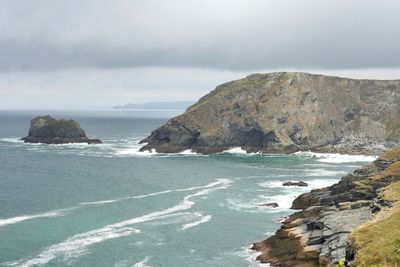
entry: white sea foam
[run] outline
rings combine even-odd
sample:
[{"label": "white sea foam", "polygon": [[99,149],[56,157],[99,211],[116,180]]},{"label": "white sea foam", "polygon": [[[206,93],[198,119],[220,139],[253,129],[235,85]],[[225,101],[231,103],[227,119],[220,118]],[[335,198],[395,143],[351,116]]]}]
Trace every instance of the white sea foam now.
[{"label": "white sea foam", "polygon": [[242,155],[256,155],[261,153],[259,152],[255,153],[253,152],[249,153],[240,147],[233,147],[223,151],[222,153],[226,153]]},{"label": "white sea foam", "polygon": [[264,264],[258,261],[256,261],[257,255],[258,257],[261,253],[257,251],[249,249],[252,247],[250,246],[247,247],[243,247],[242,246],[241,251],[228,252],[228,257],[232,258],[232,256],[239,256],[240,258],[244,258],[248,263],[248,265],[246,266],[253,267],[267,267],[271,266],[268,264]]},{"label": "white sea foam", "polygon": [[266,263],[262,263],[256,260],[256,259],[261,253],[257,251],[253,250],[252,250],[249,248],[247,248],[244,254],[247,255],[246,259],[249,263],[250,264],[249,267],[270,267],[270,264]]},{"label": "white sea foam", "polygon": [[155,150],[155,149],[150,150],[152,151],[145,150],[147,151],[140,151],[140,147],[135,147],[133,148],[129,148],[118,151],[117,152],[116,154],[122,156],[153,156],[157,154],[158,154]]},{"label": "white sea foam", "polygon": [[220,179],[208,184],[201,190],[195,193],[185,196],[179,204],[163,210],[153,212],[137,217],[116,223],[105,226],[101,228],[73,236],[60,243],[52,245],[41,252],[34,258],[25,261],[23,260],[7,263],[10,265],[26,266],[41,265],[45,264],[56,258],[61,258],[65,260],[72,258],[78,257],[87,251],[88,247],[94,244],[106,241],[107,240],[124,236],[128,236],[140,232],[139,229],[132,228],[129,226],[155,220],[159,220],[170,217],[174,213],[189,209],[196,203],[192,199],[195,197],[206,195],[218,190],[224,189],[231,185],[232,181],[228,179]]},{"label": "white sea foam", "polygon": [[118,229],[105,227],[100,229],[77,235],[74,236],[60,243],[49,247],[43,251],[36,257],[32,259],[25,261],[21,260],[7,263],[7,265],[14,266],[19,266],[23,267],[39,265],[43,265],[56,258],[57,257],[63,257],[64,261],[66,259],[77,257],[85,253],[88,246],[98,243],[102,242],[106,240],[117,238],[130,235],[134,233],[138,233],[141,231],[139,229],[129,228],[130,227],[116,228]]},{"label": "white sea foam", "polygon": [[197,155],[197,153],[192,151],[191,149],[186,149],[188,150],[185,150],[177,154],[184,155]]},{"label": "white sea foam", "polygon": [[70,208],[62,209],[59,209],[45,212],[29,215],[22,215],[5,219],[0,219],[0,227],[13,224],[19,223],[28,220],[40,218],[51,217],[56,217],[63,216],[67,213],[66,212],[70,211],[74,209],[74,207]]},{"label": "white sea foam", "polygon": [[1,143],[2,142],[13,143],[21,143],[25,142],[19,139],[21,138],[15,137],[10,137],[6,138],[0,138]]},{"label": "white sea foam", "polygon": [[347,174],[349,172],[343,171],[338,171],[323,169],[305,169],[304,171],[304,175],[307,176],[319,177],[324,176],[338,176]]},{"label": "white sea foam", "polygon": [[210,215],[203,216],[201,213],[195,213],[195,214],[199,219],[193,222],[185,224],[182,226],[181,230],[185,230],[199,225],[203,223],[209,222],[212,218],[212,216]]},{"label": "white sea foam", "polygon": [[115,199],[111,200],[103,200],[99,201],[87,202],[83,202],[78,205],[101,205],[106,204],[113,203],[121,201],[121,199]]},{"label": "white sea foam", "polygon": [[269,203],[274,202],[278,203],[279,207],[275,209],[270,209],[273,210],[290,209],[292,205],[293,200],[298,196],[298,193],[294,192],[294,193],[278,195],[271,196],[263,195],[259,195],[258,197],[264,200],[260,203]]},{"label": "white sea foam", "polygon": [[36,214],[28,215],[22,215],[10,218],[4,219],[0,219],[0,227],[6,225],[13,224],[33,219],[44,217],[53,217],[64,216],[66,212],[77,209],[84,206],[92,206],[109,204],[131,199],[138,199],[161,195],[170,193],[175,192],[183,192],[190,191],[212,187],[219,184],[223,183],[227,183],[228,179],[218,179],[214,182],[204,186],[200,186],[178,189],[174,189],[162,191],[146,194],[131,196],[123,198],[116,199],[102,200],[90,202],[84,202],[80,203],[76,206],[60,209],[48,211]]},{"label": "white sea foam", "polygon": [[139,262],[134,264],[133,267],[150,267],[152,266],[148,265],[148,262],[150,258],[149,257],[145,257],[142,261]]},{"label": "white sea foam", "polygon": [[247,152],[240,147],[233,147],[227,150],[223,151],[225,153],[240,154],[247,154]]},{"label": "white sea foam", "polygon": [[297,155],[310,157],[317,158],[317,161],[325,163],[338,163],[357,162],[369,162],[373,161],[377,158],[376,156],[360,155],[335,154],[331,153],[316,153],[308,151],[303,151],[305,152],[296,152],[293,154]]}]

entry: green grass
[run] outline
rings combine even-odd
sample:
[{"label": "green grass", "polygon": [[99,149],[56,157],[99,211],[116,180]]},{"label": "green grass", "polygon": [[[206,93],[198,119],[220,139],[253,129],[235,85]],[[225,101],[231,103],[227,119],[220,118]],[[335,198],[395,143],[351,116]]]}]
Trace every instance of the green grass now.
[{"label": "green grass", "polygon": [[380,211],[373,220],[368,222],[352,232],[350,239],[353,244],[356,251],[356,256],[355,260],[356,266],[375,267],[391,267],[400,266],[400,186],[400,182],[394,182],[386,188],[382,195],[384,199],[394,202],[394,206]]}]

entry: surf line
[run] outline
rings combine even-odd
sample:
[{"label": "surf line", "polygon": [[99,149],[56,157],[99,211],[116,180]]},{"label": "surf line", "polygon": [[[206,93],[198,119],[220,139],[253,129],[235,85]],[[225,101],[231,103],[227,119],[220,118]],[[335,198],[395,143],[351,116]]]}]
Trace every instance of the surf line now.
[{"label": "surf line", "polygon": [[53,210],[42,212],[36,214],[26,215],[20,215],[15,217],[0,219],[0,227],[14,224],[29,220],[41,218],[59,217],[67,215],[71,211],[84,207],[89,206],[103,205],[127,200],[144,198],[166,194],[176,192],[184,192],[213,187],[225,182],[229,179],[219,178],[213,182],[203,186],[198,186],[178,189],[174,189],[145,194],[126,197],[124,198],[113,199],[96,201],[92,202],[84,202],[80,203],[76,206]]},{"label": "surf line", "polygon": [[[132,218],[127,220],[115,223],[90,231],[72,236],[61,242],[48,247],[39,253],[36,257],[26,260],[22,259],[14,262],[7,262],[6,265],[13,266],[23,266],[27,267],[37,265],[44,265],[56,258],[61,258],[65,260],[78,257],[86,252],[89,246],[106,241],[107,240],[140,233],[140,229],[132,228],[132,226],[137,224],[168,218],[182,211],[189,209],[195,205],[193,198],[207,195],[218,190],[225,189],[231,185],[232,181],[228,179],[219,179],[219,180],[202,187],[201,190],[184,197],[182,201],[176,205],[166,209],[149,213],[141,216]],[[210,219],[208,216],[206,219]]]}]

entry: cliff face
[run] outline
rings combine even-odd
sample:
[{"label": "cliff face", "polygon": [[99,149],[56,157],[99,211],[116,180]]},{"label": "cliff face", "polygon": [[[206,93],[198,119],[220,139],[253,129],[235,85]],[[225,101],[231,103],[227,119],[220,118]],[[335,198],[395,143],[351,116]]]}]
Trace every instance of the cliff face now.
[{"label": "cliff face", "polygon": [[[400,148],[396,148],[388,152],[372,163],[342,178],[338,183],[326,188],[311,191],[296,198],[293,203],[293,208],[302,210],[293,214],[286,219],[281,227],[274,235],[263,241],[254,244],[253,248],[263,253],[257,258],[262,262],[269,263],[273,266],[332,266],[340,260],[356,261],[361,266],[387,266],[383,263],[393,262],[400,263],[400,256],[397,256],[400,237],[397,220],[400,216],[400,205],[396,210],[392,208],[394,200],[399,201],[400,182]],[[374,244],[380,240],[379,246],[386,248],[394,242],[393,251],[379,252]],[[366,259],[365,253],[361,250],[368,251],[368,255],[372,260]],[[390,219],[382,223],[382,217]],[[392,227],[387,227],[390,222],[393,218]],[[396,191],[391,187],[396,186]],[[391,192],[389,198],[387,192]],[[383,233],[390,237],[384,237]],[[383,212],[387,216],[382,216]],[[381,222],[376,224],[376,220]]]},{"label": "cliff face", "polygon": [[155,149],[159,152],[177,152],[189,149],[203,153],[219,152],[231,147],[239,146],[248,151],[255,151],[287,153],[299,150],[311,150],[315,151],[372,153],[380,150],[384,145],[390,147],[400,142],[400,81],[357,80],[303,73],[276,73],[251,75],[243,79],[230,82],[221,85],[187,109],[185,113],[170,120],[164,125],[152,132],[142,143],[148,143],[141,150]]},{"label": "cliff face", "polygon": [[31,120],[28,136],[21,139],[25,142],[32,143],[58,144],[69,143],[87,143],[92,144],[101,143],[101,141],[97,139],[90,139],[87,137],[85,132],[76,121],[72,120],[57,120],[49,116],[40,116]]}]

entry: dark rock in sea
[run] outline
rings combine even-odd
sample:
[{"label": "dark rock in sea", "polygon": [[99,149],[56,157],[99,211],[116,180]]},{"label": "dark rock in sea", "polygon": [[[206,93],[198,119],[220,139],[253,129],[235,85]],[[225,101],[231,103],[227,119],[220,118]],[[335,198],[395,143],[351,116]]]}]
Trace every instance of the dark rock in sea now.
[{"label": "dark rock in sea", "polygon": [[76,121],[72,120],[56,120],[48,115],[46,116],[40,116],[33,119],[31,121],[29,132],[27,137],[21,138],[24,142],[29,143],[61,144],[70,143],[78,143],[99,144],[103,142],[98,139],[90,139],[87,137],[85,132]]},{"label": "dark rock in sea", "polygon": [[296,186],[303,187],[307,187],[308,185],[307,183],[302,181],[292,182],[288,181],[290,182],[286,182],[282,183],[282,186]]},{"label": "dark rock in sea", "polygon": [[283,221],[281,228],[272,236],[265,240],[254,244],[252,249],[262,252],[257,259],[264,263],[268,263],[272,266],[334,266],[335,262],[346,259],[350,260],[354,259],[354,251],[349,238],[351,233],[360,226],[368,223],[375,212],[393,207],[391,203],[382,198],[382,193],[387,186],[400,180],[400,148],[395,148],[382,155],[379,159],[341,178],[339,182],[329,187],[313,190],[311,192],[302,194],[293,201],[292,208],[301,210],[291,215]]},{"label": "dark rock in sea", "polygon": [[260,205],[262,206],[270,208],[275,208],[279,207],[278,203],[274,202],[270,202],[272,203],[267,203]]},{"label": "dark rock in sea", "polygon": [[159,152],[179,152],[188,149],[201,153],[221,152],[232,147],[240,147],[248,152],[289,153],[301,150],[306,151],[357,154],[377,154],[400,143],[400,107],[400,80],[360,80],[302,73],[277,72],[279,73],[254,74],[242,79],[222,84],[187,109],[185,113],[171,119],[165,124],[152,132],[150,136],[140,142],[147,143],[141,150],[154,149]]}]

